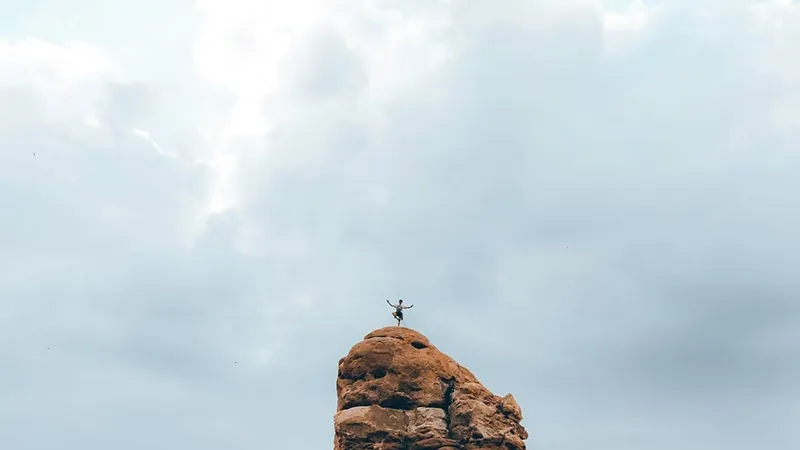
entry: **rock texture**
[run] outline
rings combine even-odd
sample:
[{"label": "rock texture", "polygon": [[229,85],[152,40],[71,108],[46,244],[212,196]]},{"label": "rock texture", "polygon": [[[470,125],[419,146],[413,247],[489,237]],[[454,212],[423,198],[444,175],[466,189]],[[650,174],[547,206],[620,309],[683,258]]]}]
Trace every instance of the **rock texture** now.
[{"label": "rock texture", "polygon": [[502,397],[496,396],[486,389],[471,372],[437,349],[421,334],[405,327],[388,327],[373,331],[351,349],[348,355],[340,360],[337,381],[338,406],[334,421],[336,450],[524,450],[528,435],[521,423],[523,413],[511,394]]}]

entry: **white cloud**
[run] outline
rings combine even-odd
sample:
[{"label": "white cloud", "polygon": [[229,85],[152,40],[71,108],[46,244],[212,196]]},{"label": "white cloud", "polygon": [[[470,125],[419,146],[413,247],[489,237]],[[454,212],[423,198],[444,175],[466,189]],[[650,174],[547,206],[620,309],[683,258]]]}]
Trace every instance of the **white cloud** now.
[{"label": "white cloud", "polygon": [[648,22],[648,17],[651,13],[648,8],[644,5],[642,1],[636,1],[630,3],[625,10],[621,12],[615,11],[604,11],[602,17],[604,28],[611,31],[642,31]]},{"label": "white cloud", "polygon": [[91,44],[79,42],[71,42],[61,46],[33,38],[29,38],[18,42],[0,41],[0,87],[3,93],[4,100],[0,106],[0,128],[24,126],[45,120],[50,121],[50,125],[63,126],[77,119],[88,117],[92,112],[92,104],[98,99],[100,84],[119,76],[119,71],[107,56]]},{"label": "white cloud", "polygon": [[[361,110],[364,114],[382,114],[368,105],[395,96],[443,62],[444,48],[440,45],[431,46],[431,39],[447,25],[446,9],[432,8],[438,13],[406,17],[393,8],[384,9],[372,2],[339,1],[335,2],[306,1],[289,4],[282,2],[266,2],[256,5],[247,1],[234,2],[208,0],[197,3],[202,20],[201,30],[194,48],[197,74],[202,79],[232,94],[233,98],[224,119],[207,131],[206,138],[220,156],[219,180],[214,210],[235,206],[237,201],[229,180],[236,177],[237,148],[251,148],[245,143],[265,139],[258,150],[277,169],[301,162],[315,153],[314,149],[324,146],[314,140],[325,136],[326,130],[314,129],[303,135],[310,141],[294,146],[291,154],[275,154],[267,136],[280,123],[301,121],[307,124],[309,115],[329,116]],[[319,64],[336,64],[337,58],[348,57],[356,73],[344,74],[348,79],[339,80],[334,89],[352,86],[360,93],[356,98],[328,107],[314,100],[310,103],[294,94],[310,88],[309,83],[329,82],[331,67]]]},{"label": "white cloud", "polygon": [[99,49],[88,43],[82,42],[70,42],[61,46],[34,38],[29,38],[16,42],[0,41],[0,59],[5,69],[0,74],[0,83],[6,85],[31,84],[52,94],[63,93],[84,83],[95,81],[99,78],[106,78],[115,73],[114,65]]}]

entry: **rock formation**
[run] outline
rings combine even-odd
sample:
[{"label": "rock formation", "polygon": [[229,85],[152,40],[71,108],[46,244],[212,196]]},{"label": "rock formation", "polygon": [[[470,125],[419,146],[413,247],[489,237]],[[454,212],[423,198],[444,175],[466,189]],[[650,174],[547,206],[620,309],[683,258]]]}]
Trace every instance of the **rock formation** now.
[{"label": "rock formation", "polygon": [[339,361],[337,383],[338,405],[334,421],[336,450],[524,450],[528,434],[520,423],[522,416],[521,409],[512,396],[498,397],[487,390],[471,372],[437,349],[420,333],[404,327],[388,327],[373,331],[351,349],[348,355]]}]

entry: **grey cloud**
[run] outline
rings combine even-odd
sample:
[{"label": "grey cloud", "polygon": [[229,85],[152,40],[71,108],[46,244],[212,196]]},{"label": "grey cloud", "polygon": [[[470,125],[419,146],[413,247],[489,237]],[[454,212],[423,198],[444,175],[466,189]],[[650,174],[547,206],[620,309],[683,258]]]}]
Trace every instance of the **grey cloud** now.
[{"label": "grey cloud", "polygon": [[[265,196],[282,199],[286,218],[319,250],[314,260],[330,259],[330,271],[337,272],[345,251],[385,255],[380,266],[364,264],[362,290],[374,291],[368,280],[380,279],[388,292],[399,293],[424,305],[409,319],[425,331],[447,326],[448,333],[439,333],[439,344],[460,349],[460,360],[532,405],[531,420],[542,445],[584,446],[603,435],[608,445],[632,438],[612,424],[650,404],[656,411],[633,445],[652,445],[656,421],[682,423],[729,411],[728,403],[758,407],[773,420],[796,399],[784,374],[797,372],[774,358],[746,351],[748,334],[786,322],[796,323],[796,311],[772,289],[784,284],[791,299],[793,256],[792,227],[774,226],[773,216],[793,224],[790,171],[799,161],[783,159],[781,169],[754,146],[769,139],[770,80],[755,70],[758,52],[735,58],[729,42],[742,43],[735,25],[710,42],[691,30],[677,41],[653,35],[649,45],[620,62],[602,62],[596,42],[599,24],[587,33],[585,15],[576,21],[546,32],[515,29],[500,25],[469,35],[442,83],[428,87],[443,99],[433,106],[411,99],[394,111],[384,147],[328,148],[330,154],[358,154],[336,165],[310,166],[272,184]],[[756,435],[769,429],[757,424],[739,434],[728,431],[746,421],[744,411],[677,436],[705,449],[705,444],[749,447],[741,433]],[[514,253],[532,264],[529,271],[515,267],[518,296],[512,300],[496,296],[497,266]],[[555,392],[582,420],[555,424],[548,422],[548,407],[557,399]],[[559,436],[588,422],[609,424],[559,443]],[[388,208],[368,203],[370,191],[387,192]],[[797,439],[789,429],[770,429],[776,443]],[[737,149],[729,146],[735,132],[746,136]],[[773,139],[767,154],[786,154]],[[759,269],[777,257],[783,264],[770,270]],[[577,257],[554,256],[554,246]],[[501,351],[494,346],[500,342],[517,349]],[[513,360],[492,358],[496,351]]]},{"label": "grey cloud", "polygon": [[338,94],[351,95],[357,94],[366,84],[368,80],[363,67],[357,55],[349,49],[345,40],[333,30],[323,30],[315,33],[294,52],[292,60],[297,62],[296,75],[290,78],[295,80],[301,97],[310,97],[318,101]]},{"label": "grey cloud", "polygon": [[[184,218],[200,208],[209,182],[203,169],[159,156],[136,139],[102,142],[82,135],[59,147],[59,167],[77,175],[79,189],[54,179],[22,177],[29,162],[4,150],[3,192],[22,212],[2,220],[4,257],[0,288],[12,306],[3,323],[2,355],[15,366],[4,374],[2,430],[19,449],[96,445],[212,448],[317,447],[331,445],[337,359],[368,330],[392,323],[383,299],[401,297],[416,305],[406,319],[499,393],[513,392],[523,406],[533,448],[791,448],[799,438],[790,419],[797,416],[796,364],[790,358],[797,350],[796,253],[792,141],[771,129],[767,117],[779,88],[758,68],[765,42],[744,33],[735,20],[709,41],[703,31],[709,20],[667,13],[636,52],[610,62],[600,56],[600,20],[579,11],[549,29],[515,27],[500,20],[487,27],[457,15],[450,36],[454,57],[442,71],[385,111],[389,125],[378,137],[354,105],[361,68],[357,57],[335,41],[311,40],[300,64],[310,77],[285,101],[295,101],[291,116],[264,142],[248,142],[248,155],[262,149],[271,157],[242,156],[243,207],[209,222],[203,238],[190,250],[174,244]],[[252,255],[237,254],[234,242],[247,225],[263,233]],[[98,204],[121,204],[126,220],[97,219]],[[271,363],[260,366],[251,352],[262,345],[273,345]],[[298,162],[276,170],[274,157],[299,154]],[[37,209],[26,210],[22,192],[38,192]],[[34,239],[28,229],[58,220],[66,225],[43,227]],[[329,92],[337,92],[338,102],[320,102]],[[31,136],[16,134],[17,142],[30,146]],[[685,17],[699,22],[676,31]],[[33,434],[38,422],[53,434]]]}]

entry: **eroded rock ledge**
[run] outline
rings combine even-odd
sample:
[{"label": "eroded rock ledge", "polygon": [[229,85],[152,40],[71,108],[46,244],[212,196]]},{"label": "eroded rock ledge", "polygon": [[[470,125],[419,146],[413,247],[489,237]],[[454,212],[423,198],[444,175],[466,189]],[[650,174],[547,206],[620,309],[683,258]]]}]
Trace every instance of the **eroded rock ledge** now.
[{"label": "eroded rock ledge", "polygon": [[524,450],[528,435],[521,423],[522,411],[512,396],[499,397],[487,390],[471,372],[440,351],[423,335],[411,329],[399,327],[388,327],[373,331],[351,349],[348,355],[340,360],[337,382],[338,405],[334,422],[335,430],[335,450],[478,450]]}]

